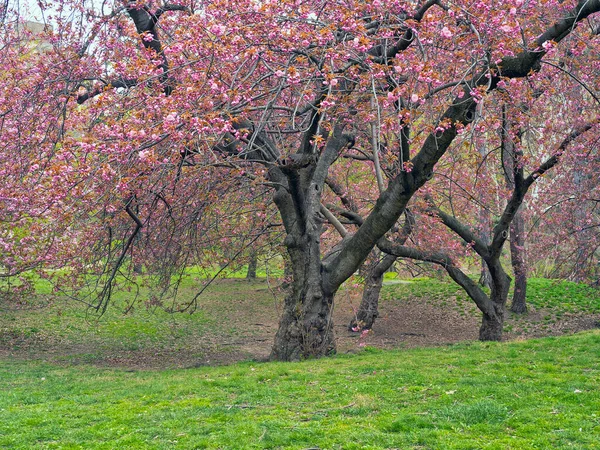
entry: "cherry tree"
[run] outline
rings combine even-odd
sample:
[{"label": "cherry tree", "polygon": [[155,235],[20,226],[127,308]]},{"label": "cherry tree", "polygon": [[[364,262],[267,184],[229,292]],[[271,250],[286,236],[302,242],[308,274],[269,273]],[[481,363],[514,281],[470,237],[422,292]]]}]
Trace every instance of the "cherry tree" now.
[{"label": "cherry tree", "polygon": [[[460,152],[475,127],[484,127],[494,92],[512,85],[511,94],[518,95],[526,89],[522,80],[540,74],[559,77],[544,64],[558,47],[572,48],[571,61],[584,60],[586,47],[593,46],[600,1],[560,2],[476,2],[412,1],[336,2],[289,0],[273,1],[205,2],[177,1],[169,3],[129,1],[100,4],[64,1],[45,15],[53,23],[52,50],[39,61],[60,61],[60,73],[49,79],[49,68],[42,71],[55,89],[49,97],[63,100],[65,128],[50,166],[72,170],[69,199],[77,205],[70,230],[79,230],[76,240],[94,255],[110,255],[109,260],[96,256],[96,264],[108,277],[100,289],[102,299],[113,290],[116,275],[139,241],[170,255],[154,259],[159,263],[184,266],[207,230],[204,221],[187,221],[189,233],[169,222],[175,209],[181,217],[198,217],[206,211],[218,211],[223,199],[249,179],[271,189],[286,235],[283,242],[290,256],[293,278],[271,355],[274,359],[291,360],[335,352],[332,314],[334,294],[377,247],[396,255],[402,247],[393,243],[397,222],[416,193],[432,179],[437,163],[450,151]],[[327,181],[357,162],[365,166],[362,170],[347,171],[342,183],[346,190],[362,189],[358,213],[339,203],[337,210],[325,206],[333,184]],[[499,339],[503,302],[494,298],[485,312],[480,335],[486,339]],[[509,202],[491,244],[496,254],[503,246],[516,203]],[[508,281],[494,262],[486,261],[498,273],[500,298],[508,289]],[[574,107],[564,109],[565,120],[572,120],[578,113]],[[333,230],[345,236],[335,240]]]}]

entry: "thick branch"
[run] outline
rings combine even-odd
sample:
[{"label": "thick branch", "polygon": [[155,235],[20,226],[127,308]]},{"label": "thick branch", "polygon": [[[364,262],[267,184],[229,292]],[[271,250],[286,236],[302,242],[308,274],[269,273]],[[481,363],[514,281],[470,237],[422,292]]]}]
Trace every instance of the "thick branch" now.
[{"label": "thick branch", "polygon": [[489,251],[488,246],[467,227],[454,217],[446,213],[434,205],[430,201],[430,211],[432,212],[440,218],[446,227],[450,229],[462,238],[465,243],[472,245],[473,249],[483,258],[485,259],[489,258]]},{"label": "thick branch", "polygon": [[112,88],[118,89],[119,88],[128,88],[136,86],[138,84],[138,80],[134,79],[127,79],[129,80],[121,79],[116,79],[104,84],[104,86],[95,89],[91,91],[86,92],[77,96],[77,103],[82,104],[89,99],[94,97],[102,93],[107,89]]},{"label": "thick branch", "polygon": [[[467,125],[474,120],[477,103],[473,97],[472,91],[465,86],[461,96],[456,98],[440,119],[436,131],[428,136],[419,152],[412,160],[413,169],[410,173],[402,172],[388,184],[388,188],[381,195],[371,213],[356,233],[348,239],[339,253],[324,267],[325,273],[324,287],[333,292],[358,268],[378,241],[395,223],[414,194],[432,175],[434,166],[447,150],[457,135],[457,127]],[[564,38],[562,30],[572,30],[579,21],[600,10],[600,0],[582,0],[574,10],[543,34],[545,40],[550,39]],[[520,53],[517,57],[504,58],[496,68],[499,73],[510,78],[525,77],[530,71],[539,68],[539,60],[545,53],[537,51]],[[478,86],[489,86],[489,90],[495,89],[499,80],[498,76],[494,76],[490,83],[487,71],[474,79],[473,83]]]},{"label": "thick branch", "polygon": [[[510,78],[525,77],[532,70],[539,70],[539,62],[546,52],[543,48],[543,44],[549,41],[559,42],[572,32],[578,23],[591,15],[600,11],[600,0],[580,0],[575,8],[564,17],[549,28],[536,39],[535,44],[536,48],[532,50],[527,50],[514,57],[508,58],[504,58],[500,64],[495,67],[499,75]],[[497,83],[500,79],[494,76],[493,84]]]},{"label": "thick branch", "polygon": [[578,137],[600,123],[600,118],[596,118],[596,119],[576,129],[565,138],[554,155],[549,158],[527,177],[524,183],[527,190],[535,181],[538,178],[557,164],[560,158],[570,143],[574,141]]},{"label": "thick branch", "polygon": [[345,218],[354,224],[359,226],[363,224],[364,220],[359,214],[353,211],[348,210],[344,209],[332,204],[328,204],[327,207],[337,212],[341,216]]},{"label": "thick branch", "polygon": [[[415,33],[411,28],[407,27],[404,33],[395,45],[390,46],[385,49],[385,53],[383,53],[384,46],[380,45],[370,50],[370,54],[376,56],[375,61],[378,63],[383,64],[387,63],[399,53],[407,49],[411,45],[415,38]],[[415,21],[420,22],[423,18],[428,10],[435,5],[439,5],[440,4],[439,0],[428,0],[413,14],[412,19]]]},{"label": "thick branch", "polygon": [[321,204],[320,209],[321,212],[325,217],[334,227],[338,232],[342,238],[347,236],[348,232],[341,222],[337,219],[331,211]]},{"label": "thick branch", "polygon": [[159,38],[158,31],[156,26],[160,15],[163,11],[158,15],[151,13],[146,7],[140,8],[135,1],[127,1],[126,10],[134,23],[137,31],[141,36],[143,45],[147,49],[153,50],[156,54],[160,56],[162,62],[157,66],[163,70],[159,80],[164,84],[164,93],[169,96],[172,91],[173,87],[170,82],[168,73],[169,69],[168,61],[163,51],[162,43]]},{"label": "thick branch", "polygon": [[378,243],[378,247],[383,251],[394,256],[434,263],[442,266],[456,283],[460,285],[483,313],[493,317],[497,316],[492,302],[481,288],[454,264],[449,256],[440,252],[426,252],[402,245],[397,245],[385,239],[381,239]]},{"label": "thick branch", "polygon": [[493,255],[499,253],[508,235],[508,230],[513,219],[523,201],[528,190],[535,180],[556,165],[559,161],[561,156],[569,144],[582,134],[589,130],[600,122],[600,118],[596,118],[595,120],[584,125],[576,129],[565,138],[554,155],[549,158],[543,163],[525,179],[521,188],[516,186],[508,202],[498,223],[494,228],[492,242],[490,245],[490,251]]}]

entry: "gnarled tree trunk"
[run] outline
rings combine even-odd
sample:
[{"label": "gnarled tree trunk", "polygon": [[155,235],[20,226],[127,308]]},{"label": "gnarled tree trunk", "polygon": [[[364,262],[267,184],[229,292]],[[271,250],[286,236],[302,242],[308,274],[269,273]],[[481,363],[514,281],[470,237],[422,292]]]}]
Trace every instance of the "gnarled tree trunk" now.
[{"label": "gnarled tree trunk", "polygon": [[291,259],[293,274],[291,288],[285,300],[283,313],[275,339],[270,359],[292,361],[313,357],[324,356],[335,352],[335,343],[332,316],[334,293],[324,292],[320,267],[318,242],[312,242],[304,236],[296,241],[288,236],[286,243]]},{"label": "gnarled tree trunk", "polygon": [[480,328],[479,339],[483,341],[500,341],[502,337],[506,304],[511,280],[502,267],[498,259],[488,262],[489,271],[492,279],[492,285],[490,297],[492,307],[490,311],[483,311],[482,323]]}]

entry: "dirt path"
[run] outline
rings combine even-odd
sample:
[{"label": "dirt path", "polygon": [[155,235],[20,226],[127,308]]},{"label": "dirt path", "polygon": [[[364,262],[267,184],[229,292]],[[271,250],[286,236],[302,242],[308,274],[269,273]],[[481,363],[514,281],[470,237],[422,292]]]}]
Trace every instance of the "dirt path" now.
[{"label": "dirt path", "polygon": [[[381,301],[380,316],[376,322],[374,329],[365,335],[349,331],[347,326],[360,302],[360,292],[343,292],[337,296],[334,315],[334,327],[336,334],[338,353],[356,352],[365,346],[388,349],[438,346],[460,342],[477,340],[481,318],[480,313],[473,304],[456,303],[452,298],[445,302],[428,299],[398,299]],[[207,363],[227,363],[240,360],[253,359],[264,360],[268,358],[277,328],[281,304],[274,303],[272,309],[252,309],[251,299],[241,300],[230,319],[236,328],[241,328],[245,324],[250,324],[253,332],[243,334],[232,342],[221,342],[230,350],[225,353],[216,352],[207,357]],[[546,320],[553,315],[551,311],[539,310],[523,316],[507,313],[505,340],[522,339],[566,334],[600,327],[600,314],[565,314],[559,319]],[[253,320],[249,323],[247,313],[253,310]]]}]

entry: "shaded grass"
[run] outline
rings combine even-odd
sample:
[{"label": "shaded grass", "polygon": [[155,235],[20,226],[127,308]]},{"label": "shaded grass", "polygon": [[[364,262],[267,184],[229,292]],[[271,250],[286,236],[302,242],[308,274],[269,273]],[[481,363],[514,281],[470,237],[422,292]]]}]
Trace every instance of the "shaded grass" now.
[{"label": "shaded grass", "polygon": [[137,372],[96,368],[84,365],[68,368],[41,363],[6,360],[0,365],[0,447],[20,449],[41,448],[140,448],[159,449],[218,448],[222,449],[271,448],[375,449],[380,448],[475,449],[599,449],[600,411],[600,332],[589,332],[573,336],[508,343],[469,343],[444,348],[401,351],[368,350],[358,355],[298,363],[238,364],[230,366],[173,371]]},{"label": "shaded grass", "polygon": [[[42,296],[32,297],[27,304],[20,304],[16,307],[8,301],[0,302],[0,347],[26,356],[30,352],[32,357],[45,352],[64,357],[68,360],[91,362],[127,352],[196,352],[198,357],[202,358],[202,347],[216,349],[220,340],[226,340],[241,333],[252,334],[252,327],[241,329],[231,319],[233,312],[240,309],[241,300],[250,301],[259,309],[267,310],[274,303],[273,295],[268,292],[264,280],[249,282],[242,280],[222,280],[210,286],[199,299],[198,307],[190,313],[170,313],[161,308],[145,304],[143,291],[139,301],[132,307],[129,292],[120,292],[115,294],[105,314],[101,315],[82,304],[61,298],[48,299]],[[189,279],[179,287],[183,296],[192,297],[199,288],[199,282]]]},{"label": "shaded grass", "polygon": [[[25,357],[40,357],[46,353],[50,360],[124,365],[130,361],[134,367],[184,367],[219,360],[232,361],[234,351],[238,360],[249,357],[256,349],[240,350],[239,344],[264,337],[276,324],[282,295],[277,299],[263,278],[253,282],[238,279],[218,280],[203,293],[194,314],[171,313],[144,303],[144,295],[148,296],[148,290],[142,290],[139,302],[130,310],[132,293],[120,292],[115,295],[105,315],[100,317],[83,305],[58,298],[49,302],[43,294],[33,298],[25,305],[13,310],[9,301],[0,299],[0,350],[4,349]],[[533,279],[529,281],[528,302],[534,308],[548,308],[532,323],[528,316],[514,318],[506,324],[505,331],[520,335],[527,335],[534,331],[544,332],[560,320],[563,314],[600,312],[600,292],[585,285],[541,279]],[[400,302],[404,299],[417,299],[436,304],[443,308],[451,308],[463,317],[480,317],[480,313],[461,288],[449,281],[422,278],[408,281],[390,280],[398,284],[386,284],[382,292],[382,301]],[[201,288],[203,280],[192,267],[189,275],[179,287],[182,298],[190,298]],[[217,358],[214,354],[223,355],[229,351],[231,357]],[[42,291],[47,288],[42,281],[40,285]],[[266,323],[271,327],[260,327]]]},{"label": "shaded grass", "polygon": [[558,312],[577,312],[600,313],[600,290],[583,283],[578,283],[562,280],[553,280],[541,278],[528,279],[527,301],[539,308],[551,308]]}]

